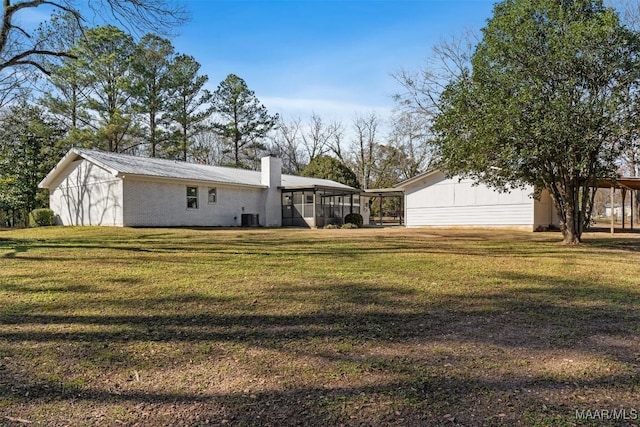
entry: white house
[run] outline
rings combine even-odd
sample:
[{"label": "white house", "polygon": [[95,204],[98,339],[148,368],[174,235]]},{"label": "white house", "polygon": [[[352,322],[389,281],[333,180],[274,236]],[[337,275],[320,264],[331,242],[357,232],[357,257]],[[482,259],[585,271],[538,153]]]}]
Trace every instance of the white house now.
[{"label": "white house", "polygon": [[65,225],[153,226],[226,226],[257,225],[273,227],[286,226],[320,227],[343,219],[346,214],[359,211],[359,190],[334,181],[281,174],[282,161],[274,157],[266,157],[261,160],[261,172],[134,156],[122,154],[74,148],[70,150],[51,172],[42,180],[38,187],[50,190],[50,207],[57,216],[57,223]]},{"label": "white house", "polygon": [[405,222],[408,227],[432,226],[441,227],[503,227],[524,229],[533,231],[558,224],[558,218],[549,192],[543,191],[539,201],[533,198],[533,188],[515,189],[509,192],[501,193],[484,185],[474,185],[472,180],[456,177],[448,178],[442,170],[431,170],[399,184],[394,188],[404,191]]}]

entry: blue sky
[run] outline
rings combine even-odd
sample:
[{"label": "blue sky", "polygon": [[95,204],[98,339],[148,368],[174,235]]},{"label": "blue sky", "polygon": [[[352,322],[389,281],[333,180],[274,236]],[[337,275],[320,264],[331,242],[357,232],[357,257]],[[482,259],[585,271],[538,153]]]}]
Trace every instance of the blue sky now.
[{"label": "blue sky", "polygon": [[460,34],[467,28],[480,29],[491,15],[494,0],[421,0],[407,1],[361,0],[342,1],[336,0],[265,0],[261,1],[225,0],[184,0],[192,15],[192,19],[173,40],[177,51],[192,55],[202,64],[202,72],[208,75],[212,91],[230,72],[242,77],[271,112],[277,112],[287,117],[300,116],[304,118],[314,112],[329,120],[337,119],[348,121],[357,113],[377,112],[386,116],[393,107],[392,95],[401,90],[390,74],[402,68],[411,70],[419,68],[430,54],[431,47],[441,39]]}]

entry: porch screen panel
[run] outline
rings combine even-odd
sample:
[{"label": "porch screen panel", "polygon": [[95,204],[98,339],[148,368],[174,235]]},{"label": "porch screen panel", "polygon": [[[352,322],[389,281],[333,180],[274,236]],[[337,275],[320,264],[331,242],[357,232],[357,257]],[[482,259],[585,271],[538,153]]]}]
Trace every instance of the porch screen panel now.
[{"label": "porch screen panel", "polygon": [[314,214],[313,203],[313,193],[306,192],[304,195],[304,199],[305,201],[303,209],[303,216],[306,218],[313,218]]}]

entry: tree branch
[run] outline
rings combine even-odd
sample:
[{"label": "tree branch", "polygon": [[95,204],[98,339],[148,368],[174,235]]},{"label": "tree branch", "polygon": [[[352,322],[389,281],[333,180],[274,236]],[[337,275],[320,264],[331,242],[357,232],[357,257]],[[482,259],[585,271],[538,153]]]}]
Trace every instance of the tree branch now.
[{"label": "tree branch", "polygon": [[0,64],[0,70],[13,66],[18,65],[30,65],[34,66],[47,75],[50,75],[50,72],[45,69],[41,64],[37,64],[34,60],[28,59],[24,59],[31,56],[36,55],[42,55],[58,57],[63,57],[75,59],[76,57],[70,53],[46,50],[36,49],[31,49],[16,55]]}]

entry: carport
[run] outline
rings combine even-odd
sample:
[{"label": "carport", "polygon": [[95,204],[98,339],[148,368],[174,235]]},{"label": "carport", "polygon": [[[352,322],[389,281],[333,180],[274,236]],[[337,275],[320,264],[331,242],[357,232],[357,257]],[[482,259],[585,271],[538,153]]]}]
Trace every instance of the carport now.
[{"label": "carport", "polygon": [[[399,199],[399,208],[396,213],[398,220],[398,225],[403,225],[404,211],[404,192],[395,188],[382,188],[380,189],[367,189],[362,191],[361,196],[368,198],[368,199],[376,197],[378,203],[379,209],[378,225],[383,226],[383,203],[385,198],[395,198]],[[372,215],[372,220],[375,220]]]},{"label": "carport", "polygon": [[614,206],[615,192],[620,189],[622,202],[621,205],[621,210],[622,228],[625,229],[625,201],[628,194],[631,198],[630,201],[630,229],[634,230],[634,200],[636,197],[636,193],[640,188],[640,178],[636,177],[619,177],[614,180],[606,179],[598,181],[596,188],[610,188],[611,221],[610,230],[611,234],[615,233],[615,223]]}]

